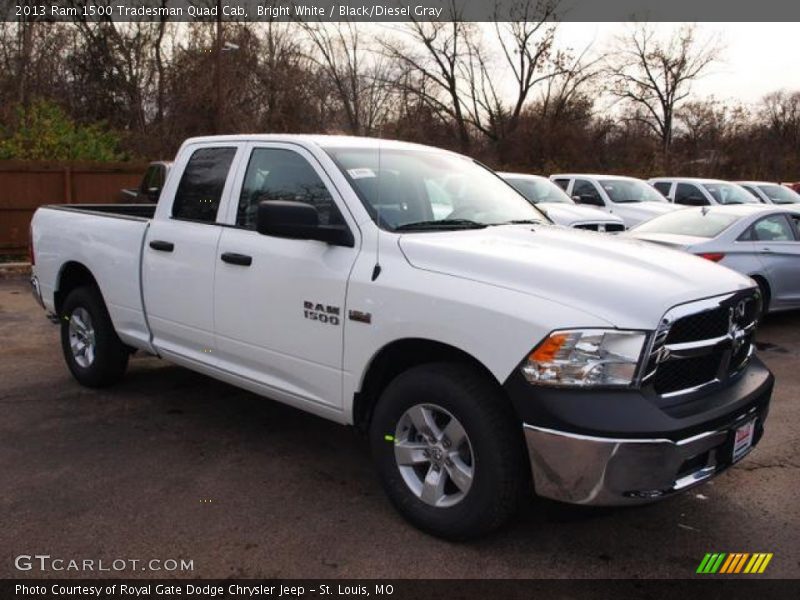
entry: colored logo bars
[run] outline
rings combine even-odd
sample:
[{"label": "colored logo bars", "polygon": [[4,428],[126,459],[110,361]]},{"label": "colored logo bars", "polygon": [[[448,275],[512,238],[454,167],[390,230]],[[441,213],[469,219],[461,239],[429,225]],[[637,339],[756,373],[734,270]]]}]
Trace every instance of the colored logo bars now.
[{"label": "colored logo bars", "polygon": [[707,553],[697,569],[696,573],[701,574],[749,574],[764,573],[767,566],[773,557],[773,553]]}]

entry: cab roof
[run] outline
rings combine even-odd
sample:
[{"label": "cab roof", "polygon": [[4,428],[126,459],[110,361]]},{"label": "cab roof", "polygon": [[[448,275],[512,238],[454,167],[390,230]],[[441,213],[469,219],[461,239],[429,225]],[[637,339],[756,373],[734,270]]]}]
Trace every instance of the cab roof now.
[{"label": "cab roof", "polygon": [[193,137],[186,140],[183,144],[210,143],[275,142],[289,142],[309,146],[316,146],[322,148],[329,148],[340,147],[370,149],[397,149],[434,150],[451,154],[457,154],[450,151],[430,146],[408,142],[378,138],[357,136],[310,134],[238,134],[234,135],[226,135]]}]

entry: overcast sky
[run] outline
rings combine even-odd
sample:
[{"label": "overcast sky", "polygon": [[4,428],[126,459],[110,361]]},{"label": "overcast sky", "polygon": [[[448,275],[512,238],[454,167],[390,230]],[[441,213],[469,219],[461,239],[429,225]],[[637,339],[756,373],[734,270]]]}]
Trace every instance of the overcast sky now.
[{"label": "overcast sky", "polygon": [[[699,97],[714,96],[720,100],[730,100],[752,103],[757,101],[765,94],[778,89],[800,90],[800,67],[797,60],[800,53],[800,23],[702,23],[697,25],[699,36],[712,35],[718,36],[724,48],[720,61],[712,66],[707,75],[697,82],[693,87],[694,94]],[[569,46],[579,50],[594,40],[593,48],[601,50],[609,44],[615,36],[631,25],[622,23],[582,23],[566,22],[559,24],[558,40],[562,46]],[[651,25],[666,32],[680,25],[674,23],[658,23]]]}]

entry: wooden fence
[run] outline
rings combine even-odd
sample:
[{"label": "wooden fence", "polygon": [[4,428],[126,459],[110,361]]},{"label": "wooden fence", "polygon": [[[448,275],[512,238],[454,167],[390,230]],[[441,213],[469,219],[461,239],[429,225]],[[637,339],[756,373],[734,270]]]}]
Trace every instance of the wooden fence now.
[{"label": "wooden fence", "polygon": [[0,161],[0,254],[24,254],[28,241],[30,220],[35,209],[44,204],[111,203],[122,201],[121,189],[137,187],[147,163],[105,163],[42,161]]}]

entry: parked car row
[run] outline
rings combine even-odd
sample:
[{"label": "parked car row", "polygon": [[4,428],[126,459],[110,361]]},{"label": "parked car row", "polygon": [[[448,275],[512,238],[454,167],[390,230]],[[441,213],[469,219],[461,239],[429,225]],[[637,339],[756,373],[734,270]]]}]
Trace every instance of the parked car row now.
[{"label": "parked car row", "polygon": [[620,222],[628,229],[652,218],[676,210],[682,206],[709,206],[735,204],[800,204],[800,194],[782,184],[760,181],[743,181],[731,182],[715,179],[668,177],[656,177],[646,181],[627,176],[592,174],[553,174],[548,179],[564,192],[560,195],[553,186],[547,185],[547,178],[529,174],[502,172],[498,174],[557,223],[570,227],[612,232],[618,232]]},{"label": "parked car row", "polygon": [[758,284],[763,299],[762,312],[800,308],[800,195],[787,187],[776,183],[753,181],[730,182],[714,179],[658,177],[646,181],[625,176],[586,174],[554,174],[547,178],[535,175],[501,172],[500,176],[558,225],[604,232],[619,232],[629,229],[628,237],[691,253],[730,268],[750,277]]}]

